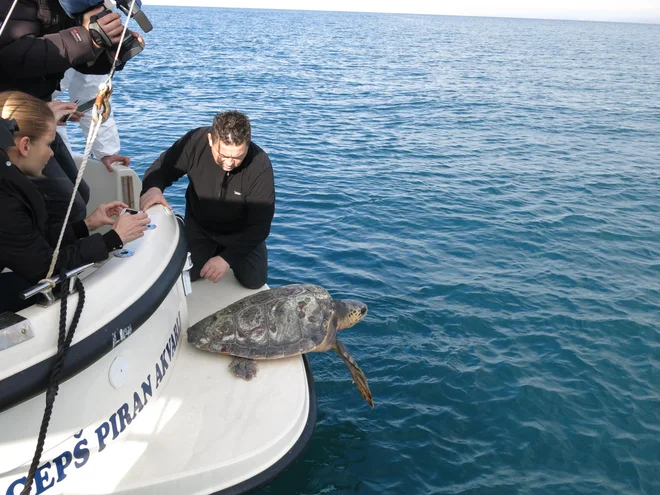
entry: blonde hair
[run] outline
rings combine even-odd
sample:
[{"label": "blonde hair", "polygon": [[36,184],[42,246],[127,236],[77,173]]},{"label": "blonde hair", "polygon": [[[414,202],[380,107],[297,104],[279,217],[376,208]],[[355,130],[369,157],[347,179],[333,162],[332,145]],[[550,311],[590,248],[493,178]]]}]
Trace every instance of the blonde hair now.
[{"label": "blonde hair", "polygon": [[18,132],[14,133],[14,138],[21,138],[26,136],[33,140],[41,138],[51,131],[52,127],[47,124],[54,123],[55,117],[49,106],[41,100],[25,93],[18,91],[6,91],[0,93],[0,117],[7,119],[15,119],[19,128]]}]

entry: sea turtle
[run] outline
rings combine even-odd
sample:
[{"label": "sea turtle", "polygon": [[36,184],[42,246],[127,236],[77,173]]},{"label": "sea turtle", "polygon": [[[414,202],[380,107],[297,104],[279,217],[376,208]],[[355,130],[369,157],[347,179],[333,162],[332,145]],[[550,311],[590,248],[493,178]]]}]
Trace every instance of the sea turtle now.
[{"label": "sea turtle", "polygon": [[257,366],[254,360],[275,359],[298,355],[309,352],[324,352],[332,349],[343,359],[364,399],[373,407],[374,403],[364,374],[343,344],[337,338],[337,332],[355,325],[367,315],[367,306],[359,301],[349,300],[334,300],[323,287],[312,285],[295,284],[262,291],[248,296],[201,320],[188,329],[188,342],[202,350],[235,356],[229,366],[236,376],[249,380],[256,376]]}]

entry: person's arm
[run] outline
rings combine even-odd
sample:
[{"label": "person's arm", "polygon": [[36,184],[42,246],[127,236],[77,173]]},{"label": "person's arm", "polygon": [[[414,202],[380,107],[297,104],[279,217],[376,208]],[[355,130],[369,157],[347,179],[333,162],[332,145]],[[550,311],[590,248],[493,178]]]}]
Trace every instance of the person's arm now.
[{"label": "person's arm", "polygon": [[[100,51],[95,48],[88,30],[80,26],[68,28],[56,33],[38,37],[33,33],[40,33],[41,26],[38,19],[22,19],[17,8],[16,15],[9,18],[0,42],[0,72],[6,71],[16,77],[35,77],[57,73],[62,73],[74,65],[86,64],[95,60]],[[4,21],[6,13],[2,12],[0,16]]]},{"label": "person's arm", "polygon": [[150,207],[157,204],[161,204],[168,208],[171,208],[162,192],[187,172],[193,164],[192,159],[196,142],[199,138],[199,134],[204,129],[197,129],[189,132],[177,141],[156,160],[145,173],[142,182],[143,186],[140,201],[140,210],[145,211]]},{"label": "person's arm", "polygon": [[273,171],[269,161],[269,165],[254,182],[246,197],[248,210],[245,228],[238,234],[229,239],[226,248],[220,255],[230,266],[247,255],[268,237],[270,230],[275,208],[275,195]]},{"label": "person's arm", "polygon": [[[38,232],[34,227],[32,218],[25,206],[15,200],[7,199],[0,202],[3,207],[4,214],[0,216],[0,263],[32,283],[36,283],[47,274],[53,253],[53,249],[45,237]],[[97,234],[84,238],[62,247],[60,251],[54,273],[58,275],[62,268],[69,269],[89,263],[101,261],[107,259],[109,252],[116,248],[112,243],[119,239],[115,231],[102,236]],[[73,233],[68,233],[67,237],[72,237]]]},{"label": "person's arm", "polygon": [[143,180],[142,194],[154,187],[163,191],[173,183],[187,173],[191,165],[191,158],[193,155],[194,142],[193,135],[198,130],[194,130],[189,132],[177,141],[157,158],[145,173]]},{"label": "person's arm", "polygon": [[[56,33],[39,36],[42,31],[41,23],[35,14],[34,6],[20,3],[7,22],[3,35],[0,39],[0,73],[6,72],[16,78],[30,78],[63,73],[72,66],[86,72],[99,74],[109,72],[111,65],[108,56],[98,57],[105,51],[95,45],[86,26],[91,15],[103,9],[101,8],[86,13],[83,17],[83,26],[74,26],[63,29]],[[119,16],[111,15],[99,19],[99,24],[105,27],[115,25]],[[5,2],[0,8],[0,21],[6,19],[11,2]]]}]

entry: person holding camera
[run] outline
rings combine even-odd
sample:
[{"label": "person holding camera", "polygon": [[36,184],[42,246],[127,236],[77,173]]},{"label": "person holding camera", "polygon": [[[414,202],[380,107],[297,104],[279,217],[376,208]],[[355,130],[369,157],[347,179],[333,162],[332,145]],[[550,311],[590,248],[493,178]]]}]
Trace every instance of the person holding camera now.
[{"label": "person holding camera", "polygon": [[[46,276],[62,226],[61,222],[53,222],[43,199],[31,177],[39,177],[53,152],[50,146],[56,135],[56,122],[63,114],[55,114],[45,102],[21,92],[11,91],[0,93],[0,116],[3,120],[1,129],[5,129],[5,138],[0,154],[0,221],[0,272],[7,268],[13,272],[0,273],[0,311],[17,311],[33,303],[18,299],[18,293],[37,283]],[[122,215],[114,219],[126,205],[118,200],[98,207],[88,218],[67,225],[54,272],[58,275],[62,269],[70,269],[86,264],[105,260],[113,250],[122,248],[124,244],[143,236],[151,219],[144,213]],[[105,225],[112,225],[112,229],[103,235],[89,233]],[[15,119],[15,126],[8,125],[7,119]]]},{"label": "person holding camera", "polygon": [[[19,90],[49,103],[54,91],[59,89],[60,82],[66,70],[72,67],[83,73],[106,74],[112,69],[112,53],[108,53],[108,47],[119,43],[123,29],[119,13],[107,13],[103,4],[82,14],[76,20],[68,16],[57,0],[20,0],[8,18],[13,0],[0,0],[0,19],[6,23],[0,39],[0,91]],[[76,163],[60,137],[56,137],[52,145],[53,155],[44,168],[42,176],[33,179],[44,199],[51,215],[57,220],[62,220],[72,194],[77,171]],[[83,181],[76,196],[71,221],[80,221],[84,219],[89,198],[89,188]],[[65,111],[72,114],[76,105],[62,102],[52,102],[54,112]],[[140,44],[144,44],[140,35],[133,34]]]}]

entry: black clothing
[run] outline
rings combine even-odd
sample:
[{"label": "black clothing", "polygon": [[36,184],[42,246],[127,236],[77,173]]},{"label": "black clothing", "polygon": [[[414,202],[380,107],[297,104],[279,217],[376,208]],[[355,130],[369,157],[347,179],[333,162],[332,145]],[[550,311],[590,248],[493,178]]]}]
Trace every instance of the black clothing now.
[{"label": "black clothing", "polygon": [[[0,271],[7,267],[31,285],[38,283],[47,273],[60,231],[61,225],[50,222],[44,201],[34,184],[16,167],[12,165],[5,153],[0,151],[0,240]],[[90,235],[84,222],[67,225],[55,270],[57,275],[62,268],[69,269],[82,265],[107,259],[109,252],[122,246],[121,240],[114,229],[103,235],[97,234]]]},{"label": "black clothing", "polygon": [[198,228],[222,250],[219,255],[234,269],[268,237],[275,208],[275,191],[272,165],[266,153],[252,141],[249,145],[248,152],[241,165],[230,172],[226,172],[214,160],[207,136],[211,131],[211,127],[204,127],[190,131],[159,157],[146,172],[143,181],[143,194],[153,186],[164,190],[186,173],[190,181],[186,194],[186,216],[193,218]]},{"label": "black clothing", "polygon": [[5,150],[9,147],[14,146],[13,134],[18,128],[17,124],[15,120],[8,120],[0,117],[0,149],[5,149]]},{"label": "black clothing", "polygon": [[32,299],[22,300],[19,294],[33,286],[24,279],[13,272],[0,273],[0,315],[4,312],[17,312],[30,306],[34,303]]},{"label": "black clothing", "polygon": [[[4,31],[0,39],[0,91],[15,90],[22,91],[45,101],[50,101],[53,91],[60,89],[60,83],[65,71],[72,67],[83,73],[104,74],[110,72],[111,64],[106,52],[95,47],[88,31],[66,15],[57,0],[20,0],[6,24]],[[50,159],[43,173],[45,177],[37,184],[46,200],[47,206],[55,221],[63,220],[71,195],[77,171],[72,157],[58,136],[53,145],[54,157]],[[71,217],[72,223],[85,219],[89,190],[84,180],[79,187]],[[12,5],[12,0],[0,0],[0,20],[4,21]]]},{"label": "black clothing", "polygon": [[[45,101],[50,101],[52,93],[59,88],[59,84],[65,71],[72,67],[83,73],[106,74],[111,70],[111,62],[107,54],[93,45],[89,31],[81,26],[76,26],[75,21],[67,16],[57,0],[19,0],[0,38],[0,91],[17,90],[30,94]],[[4,21],[12,5],[12,0],[0,0],[0,20]]]},{"label": "black clothing", "polygon": [[[200,272],[209,259],[218,255],[222,256],[225,246],[220,245],[211,238],[207,234],[189,214],[185,219],[185,232],[189,250],[192,258],[193,266],[190,272],[191,280],[196,282],[200,277]],[[263,242],[245,256],[235,261],[231,267],[237,280],[244,286],[250,289],[257,289],[266,284],[268,272],[268,261],[266,243]]]},{"label": "black clothing", "polygon": [[[31,179],[39,190],[46,204],[50,222],[58,224],[63,223],[73,190],[78,170],[74,160],[58,132],[51,146],[55,155],[49,159],[41,177]],[[69,222],[74,223],[80,222],[86,218],[86,206],[90,197],[90,188],[83,179],[77,191],[70,217]]]}]

